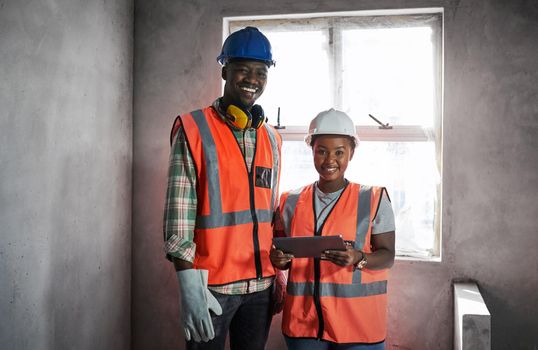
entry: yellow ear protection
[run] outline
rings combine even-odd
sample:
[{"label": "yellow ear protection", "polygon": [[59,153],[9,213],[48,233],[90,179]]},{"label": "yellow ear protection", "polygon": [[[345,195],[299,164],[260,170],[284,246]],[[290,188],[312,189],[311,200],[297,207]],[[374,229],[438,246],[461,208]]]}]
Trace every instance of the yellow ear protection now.
[{"label": "yellow ear protection", "polygon": [[263,109],[260,105],[252,105],[250,112],[239,107],[231,104],[226,108],[226,114],[227,118],[231,121],[233,125],[242,130],[250,128],[254,128],[257,129],[263,125],[266,120]]}]

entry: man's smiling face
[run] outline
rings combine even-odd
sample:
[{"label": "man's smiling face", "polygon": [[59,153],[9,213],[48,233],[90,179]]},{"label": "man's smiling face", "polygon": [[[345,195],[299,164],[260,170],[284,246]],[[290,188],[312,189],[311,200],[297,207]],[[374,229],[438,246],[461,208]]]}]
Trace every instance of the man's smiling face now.
[{"label": "man's smiling face", "polygon": [[255,102],[262,94],[267,83],[268,69],[267,65],[263,62],[246,60],[228,62],[222,69],[222,78],[226,81],[223,98],[225,105],[233,104],[243,108],[250,109]]}]

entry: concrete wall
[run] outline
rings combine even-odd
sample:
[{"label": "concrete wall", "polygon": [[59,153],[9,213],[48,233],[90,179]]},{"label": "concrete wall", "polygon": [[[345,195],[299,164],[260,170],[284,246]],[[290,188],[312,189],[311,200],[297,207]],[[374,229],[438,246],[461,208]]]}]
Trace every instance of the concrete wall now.
[{"label": "concrete wall", "polygon": [[39,349],[128,349],[130,345],[131,209],[133,4],[130,0],[114,1],[58,0],[40,1],[2,1],[0,8],[0,348],[8,350]]},{"label": "concrete wall", "polygon": [[[415,350],[452,349],[452,296],[451,281],[456,278],[476,279],[492,315],[492,349],[536,349],[538,345],[538,292],[538,235],[538,207],[535,203],[538,185],[538,44],[538,5],[535,1],[467,0],[412,1],[392,0],[346,1],[342,0],[300,1],[279,0],[264,2],[242,0],[210,1],[136,1],[135,16],[134,134],[133,263],[132,315],[133,349],[182,349],[183,343],[179,322],[177,285],[171,264],[164,259],[162,247],[162,210],[166,187],[167,160],[169,152],[168,135],[172,121],[177,114],[208,104],[221,93],[220,69],[215,60],[222,41],[222,16],[378,9],[382,8],[445,7],[444,177],[442,262],[397,261],[392,271],[390,291],[388,348]],[[275,318],[268,349],[282,349],[283,345],[279,329],[280,318]]]}]

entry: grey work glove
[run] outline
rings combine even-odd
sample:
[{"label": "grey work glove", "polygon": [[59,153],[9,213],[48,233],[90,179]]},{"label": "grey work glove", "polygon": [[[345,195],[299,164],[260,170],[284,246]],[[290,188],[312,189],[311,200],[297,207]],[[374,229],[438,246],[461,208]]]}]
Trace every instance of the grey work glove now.
[{"label": "grey work glove", "polygon": [[185,338],[188,342],[191,338],[196,342],[202,341],[206,342],[214,338],[215,334],[209,310],[213,311],[217,315],[222,315],[222,308],[216,299],[207,288],[208,274],[208,270],[202,270],[189,269],[176,272],[180,289],[180,298],[181,316],[183,323],[185,334]]}]

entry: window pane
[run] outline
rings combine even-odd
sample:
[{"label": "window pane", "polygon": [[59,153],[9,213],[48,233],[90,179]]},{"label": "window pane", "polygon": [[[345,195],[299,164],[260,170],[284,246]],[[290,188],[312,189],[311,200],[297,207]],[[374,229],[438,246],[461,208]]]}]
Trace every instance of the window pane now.
[{"label": "window pane", "polygon": [[270,41],[273,49],[273,56],[276,61],[276,66],[270,69],[266,90],[258,102],[264,109],[271,124],[276,124],[277,110],[281,106],[281,125],[305,125],[322,110],[326,110],[332,106],[332,97],[329,73],[328,41],[324,31],[275,32],[264,28],[263,31]]},{"label": "window pane", "polygon": [[282,147],[282,165],[280,183],[280,192],[295,189],[318,180],[318,175],[313,164],[312,151],[310,147],[308,147],[304,141],[284,141]]},{"label": "window pane", "polygon": [[433,69],[434,51],[432,43],[432,29],[427,27],[355,29],[342,31],[342,88],[343,109],[355,118],[360,125],[376,124],[367,115],[371,114],[385,123],[401,125],[419,125],[425,127],[433,127],[434,107],[434,94]]},{"label": "window pane", "polygon": [[[355,182],[371,185],[381,185],[387,187],[391,199],[396,221],[396,247],[398,255],[430,256],[434,255],[434,220],[437,189],[440,179],[435,162],[435,146],[433,142],[361,142],[346,172],[346,178]],[[318,179],[318,175],[313,165],[311,149],[302,141],[286,141],[283,145],[282,153],[283,157],[280,191],[284,191],[296,188],[313,182]]]}]

